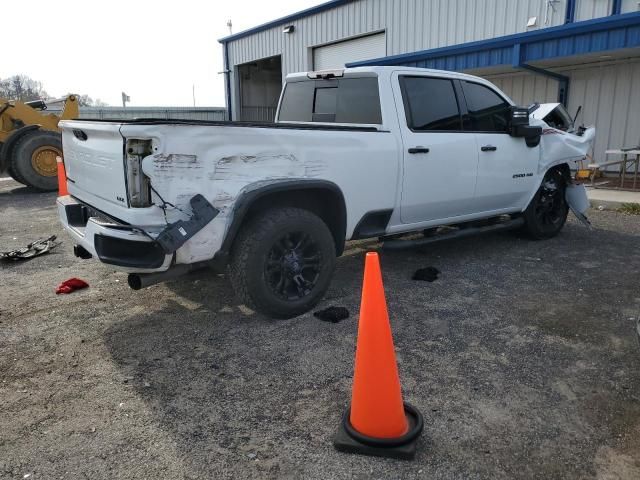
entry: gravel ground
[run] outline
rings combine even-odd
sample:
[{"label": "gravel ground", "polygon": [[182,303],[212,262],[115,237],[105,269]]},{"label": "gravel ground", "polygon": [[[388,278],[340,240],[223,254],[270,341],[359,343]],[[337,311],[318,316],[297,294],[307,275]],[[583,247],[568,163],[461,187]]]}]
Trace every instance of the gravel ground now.
[{"label": "gravel ground", "polygon": [[[511,234],[496,234],[434,245],[421,252],[382,252],[382,266],[405,398],[424,413],[426,425],[413,463],[334,452],[331,441],[349,397],[364,251],[353,245],[338,263],[335,279],[322,306],[345,305],[353,315],[339,324],[323,323],[309,314],[285,322],[266,319],[237,304],[226,278],[205,271],[139,292],[128,290],[125,274],[72,256],[72,246],[57,223],[53,194],[36,194],[12,181],[0,181],[0,251],[19,246],[49,234],[58,234],[64,243],[52,253],[24,263],[1,264],[0,341],[0,478],[176,479],[215,478],[521,478],[640,479],[640,350],[633,330],[640,311],[640,218],[611,212],[590,212],[596,229],[589,231],[571,220],[558,238],[543,242],[528,241]],[[88,280],[91,288],[69,295],[55,296],[54,286],[73,275]],[[414,269],[433,265],[443,272],[434,283],[411,281]]]}]

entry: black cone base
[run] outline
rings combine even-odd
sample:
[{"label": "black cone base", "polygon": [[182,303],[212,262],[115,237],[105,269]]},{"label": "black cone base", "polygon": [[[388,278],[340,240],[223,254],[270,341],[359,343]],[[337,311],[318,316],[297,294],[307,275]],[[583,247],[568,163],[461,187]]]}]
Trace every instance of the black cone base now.
[{"label": "black cone base", "polygon": [[356,440],[351,437],[341,425],[334,439],[333,443],[336,450],[346,453],[352,453],[373,456],[399,459],[406,460],[413,460],[416,453],[416,440],[404,445],[393,447],[376,447],[367,445]]},{"label": "black cone base", "polygon": [[349,420],[350,414],[350,408],[346,411],[342,422],[333,442],[335,448],[339,451],[346,453],[353,453],[365,455],[399,459],[406,460],[413,460],[416,453],[416,444],[423,428],[423,418],[419,411],[410,405],[405,403],[405,411],[409,425],[409,432],[400,439],[392,439],[386,440],[367,437],[355,431],[351,425]]}]

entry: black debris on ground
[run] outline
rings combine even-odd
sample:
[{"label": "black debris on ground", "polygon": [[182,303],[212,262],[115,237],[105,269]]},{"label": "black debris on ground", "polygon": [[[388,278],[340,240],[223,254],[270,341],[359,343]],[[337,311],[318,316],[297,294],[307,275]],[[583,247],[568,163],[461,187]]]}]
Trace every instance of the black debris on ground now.
[{"label": "black debris on ground", "polygon": [[22,260],[29,259],[42,254],[47,253],[62,243],[60,242],[56,242],[56,235],[51,235],[49,237],[37,240],[21,248],[4,252],[0,252],[0,260]]},{"label": "black debris on ground", "polygon": [[433,281],[437,280],[440,273],[440,271],[434,267],[428,267],[422,268],[417,270],[412,277],[412,280],[433,282]]},{"label": "black debris on ground", "polygon": [[338,323],[343,320],[349,317],[349,311],[344,307],[337,307],[333,306],[313,313],[314,316],[319,319],[323,321],[334,323]]}]

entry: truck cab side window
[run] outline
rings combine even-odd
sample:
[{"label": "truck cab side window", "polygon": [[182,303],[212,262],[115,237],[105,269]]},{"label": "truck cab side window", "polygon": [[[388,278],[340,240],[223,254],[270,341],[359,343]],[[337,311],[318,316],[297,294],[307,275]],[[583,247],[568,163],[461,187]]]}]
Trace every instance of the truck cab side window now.
[{"label": "truck cab side window", "polygon": [[447,79],[423,77],[401,76],[401,84],[407,124],[412,131],[461,131],[461,118],[453,82]]},{"label": "truck cab side window", "polygon": [[508,129],[510,114],[510,105],[504,99],[491,89],[483,85],[466,81],[462,81],[462,87],[467,105],[468,113],[465,119],[465,130],[469,131],[484,132],[493,132],[506,133]]}]

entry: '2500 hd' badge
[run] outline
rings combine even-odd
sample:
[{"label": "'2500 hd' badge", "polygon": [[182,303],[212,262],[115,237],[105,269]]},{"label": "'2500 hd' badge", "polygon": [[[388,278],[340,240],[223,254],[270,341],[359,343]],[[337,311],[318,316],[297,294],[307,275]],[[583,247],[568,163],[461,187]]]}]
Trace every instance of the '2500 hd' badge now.
[{"label": "'2500 hd' badge", "polygon": [[521,174],[514,174],[512,178],[517,178],[532,177],[533,175],[533,173],[523,173]]}]

